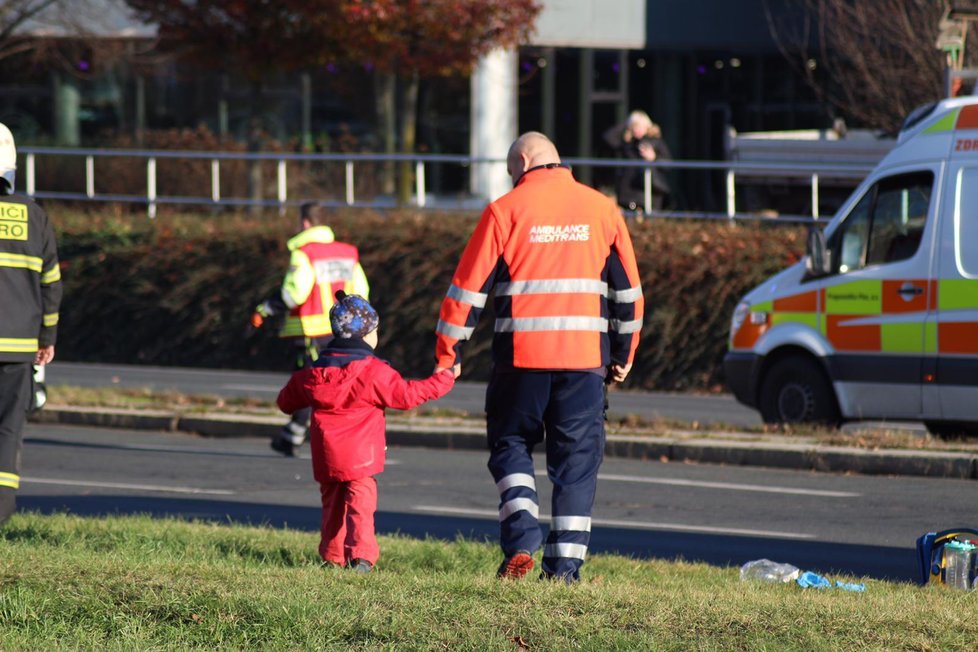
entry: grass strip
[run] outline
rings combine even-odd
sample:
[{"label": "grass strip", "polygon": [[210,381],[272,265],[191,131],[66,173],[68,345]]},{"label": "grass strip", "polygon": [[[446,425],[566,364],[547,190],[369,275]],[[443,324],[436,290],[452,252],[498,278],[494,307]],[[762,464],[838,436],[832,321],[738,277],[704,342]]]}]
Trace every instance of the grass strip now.
[{"label": "grass strip", "polygon": [[649,561],[597,554],[586,564],[583,582],[573,586],[542,581],[502,582],[494,577],[499,551],[490,543],[381,537],[381,560],[373,574],[359,575],[343,569],[319,567],[315,533],[132,516],[91,519],[62,514],[18,513],[0,532],[0,649],[186,650],[190,649],[449,650],[943,650],[972,649],[978,637],[978,620],[974,616],[978,592],[961,592],[936,586],[921,587],[855,578],[833,578],[866,582],[864,594],[739,581],[737,569],[679,562]]}]

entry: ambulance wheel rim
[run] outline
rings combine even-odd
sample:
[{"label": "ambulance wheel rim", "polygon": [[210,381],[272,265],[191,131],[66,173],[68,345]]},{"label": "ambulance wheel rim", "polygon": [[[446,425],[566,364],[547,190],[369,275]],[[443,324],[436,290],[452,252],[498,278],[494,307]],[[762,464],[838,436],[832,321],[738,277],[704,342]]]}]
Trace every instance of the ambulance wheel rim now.
[{"label": "ambulance wheel rim", "polygon": [[798,383],[790,383],[783,386],[778,396],[778,412],[783,422],[803,422],[811,419],[814,409],[815,400],[813,391],[811,387]]},{"label": "ambulance wheel rim", "polygon": [[794,423],[816,423],[833,427],[839,425],[841,421],[837,402],[833,388],[821,365],[811,357],[799,355],[788,355],[775,360],[764,373],[758,395],[758,408],[765,423],[775,424]]}]

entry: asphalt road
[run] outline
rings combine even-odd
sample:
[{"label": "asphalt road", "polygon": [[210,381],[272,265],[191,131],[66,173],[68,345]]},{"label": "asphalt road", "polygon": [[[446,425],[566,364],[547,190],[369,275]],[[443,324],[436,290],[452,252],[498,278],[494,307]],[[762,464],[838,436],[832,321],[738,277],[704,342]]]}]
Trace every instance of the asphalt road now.
[{"label": "asphalt road", "polygon": [[[642,558],[686,558],[725,567],[764,557],[828,575],[842,573],[910,581],[916,577],[915,539],[924,532],[973,525],[978,484],[956,480],[827,474],[754,468],[665,463],[608,458],[601,469],[591,545],[594,552],[618,552]],[[181,434],[34,424],[27,425],[19,503],[24,508],[48,511],[67,509],[77,514],[137,513],[290,527],[311,532],[310,546],[315,546],[319,520],[318,492],[308,459],[285,459],[272,453],[263,439],[207,439]],[[495,490],[488,473],[484,452],[391,448],[388,469],[379,476],[380,503],[377,521],[380,532],[453,539],[457,535],[493,540],[497,534]],[[541,515],[549,514],[549,483],[540,475]]]},{"label": "asphalt road", "polygon": [[[288,373],[190,369],[184,368],[54,362],[47,369],[47,383],[54,385],[68,385],[86,387],[106,387],[110,386],[174,390],[189,394],[204,394],[234,397],[251,396],[273,401],[288,378]],[[613,415],[634,414],[646,419],[663,419],[746,427],[758,426],[762,423],[758,413],[741,405],[730,395],[701,395],[624,391],[612,391],[609,412]],[[478,416],[484,412],[485,383],[462,381],[445,397],[427,405],[462,410]]]}]

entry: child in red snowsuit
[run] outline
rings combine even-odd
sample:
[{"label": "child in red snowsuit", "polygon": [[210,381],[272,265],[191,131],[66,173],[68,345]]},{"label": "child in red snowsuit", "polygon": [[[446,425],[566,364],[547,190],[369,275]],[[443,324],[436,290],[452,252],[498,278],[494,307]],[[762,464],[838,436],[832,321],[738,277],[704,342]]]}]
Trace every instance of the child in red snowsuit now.
[{"label": "child in red snowsuit", "polygon": [[284,413],[290,414],[304,407],[313,407],[310,439],[314,477],[320,485],[322,504],[320,555],[326,564],[349,566],[361,572],[371,571],[379,556],[374,527],[374,515],[377,505],[377,485],[374,476],[383,471],[385,460],[385,408],[408,409],[445,395],[453,387],[456,370],[442,369],[425,380],[407,381],[388,364],[374,355],[379,319],[376,312],[364,298],[339,291],[329,316],[334,336],[313,366],[297,371],[278,395],[277,404]]}]

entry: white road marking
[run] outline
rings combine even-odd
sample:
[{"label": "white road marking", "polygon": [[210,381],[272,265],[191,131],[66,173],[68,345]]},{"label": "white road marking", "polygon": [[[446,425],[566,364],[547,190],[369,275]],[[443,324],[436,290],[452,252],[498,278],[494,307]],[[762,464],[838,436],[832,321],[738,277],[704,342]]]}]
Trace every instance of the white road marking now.
[{"label": "white road marking", "polygon": [[[744,491],[815,496],[824,497],[847,498],[860,497],[862,494],[850,492],[822,490],[748,484],[700,481],[681,479],[653,478],[599,473],[599,480],[671,485],[676,486],[710,488],[737,491]],[[545,476],[546,472],[537,471],[537,475]]]},{"label": "white road marking", "polygon": [[[629,528],[630,529],[669,530],[750,536],[770,537],[794,539],[815,539],[814,534],[775,531],[690,525],[671,523],[606,519],[591,519],[594,525]],[[423,505],[417,505],[412,508],[417,511],[472,516],[482,516],[498,519],[498,511],[489,510]],[[540,521],[550,521],[550,516],[542,513],[538,516]]]},{"label": "white road marking", "polygon": [[282,387],[269,385],[258,385],[236,384],[221,385],[222,389],[229,390],[246,391],[278,393]]},{"label": "white road marking", "polygon": [[21,477],[21,483],[28,483],[73,486],[114,489],[123,489],[135,491],[163,492],[189,494],[226,495],[234,495],[236,492],[230,490],[206,489],[191,487],[146,485],[75,480],[44,478]]}]

